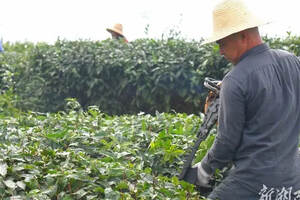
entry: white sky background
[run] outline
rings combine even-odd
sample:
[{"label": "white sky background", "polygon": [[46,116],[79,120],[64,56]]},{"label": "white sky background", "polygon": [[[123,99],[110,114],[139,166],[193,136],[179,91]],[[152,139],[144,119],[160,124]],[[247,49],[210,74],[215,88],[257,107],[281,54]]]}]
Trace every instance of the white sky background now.
[{"label": "white sky background", "polygon": [[[151,37],[152,38],[160,38],[162,34],[168,34],[170,29],[181,31],[183,37],[189,39],[198,39],[207,37],[211,34],[212,28],[212,20],[211,16],[213,4],[218,0],[113,0],[0,0],[1,11],[0,24],[0,36],[4,41],[29,41],[33,42],[42,41],[51,43],[57,40],[57,38],[71,40],[83,39],[94,40],[102,40],[110,38],[110,34],[105,29],[116,23],[123,23],[123,32],[129,41],[139,38]],[[287,36],[286,31],[291,31],[293,35],[300,35],[300,12],[299,10],[300,0],[246,0],[252,10],[263,18],[273,19],[273,23],[265,26],[260,29],[263,35],[276,36]],[[147,36],[145,33],[145,27],[149,24],[149,30]]]}]

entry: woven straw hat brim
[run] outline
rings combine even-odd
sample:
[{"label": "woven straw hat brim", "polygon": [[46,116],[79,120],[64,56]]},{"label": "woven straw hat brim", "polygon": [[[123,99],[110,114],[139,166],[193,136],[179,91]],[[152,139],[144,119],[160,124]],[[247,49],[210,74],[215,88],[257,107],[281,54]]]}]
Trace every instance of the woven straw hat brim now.
[{"label": "woven straw hat brim", "polygon": [[124,36],[123,33],[118,30],[111,28],[113,29],[110,28],[105,29],[109,32],[114,32],[122,36]]},{"label": "woven straw hat brim", "polygon": [[213,11],[213,31],[212,36],[205,40],[202,44],[205,44],[217,41],[235,33],[245,30],[250,28],[257,27],[270,23],[259,18],[251,13],[246,6],[242,0],[224,0],[216,6]]},{"label": "woven straw hat brim", "polygon": [[202,45],[210,43],[215,42],[224,38],[235,33],[237,33],[244,30],[256,27],[259,27],[268,24],[272,22],[259,22],[261,23],[249,24],[244,26],[232,28],[231,30],[222,32],[214,33],[213,36],[210,37],[203,41],[205,42],[201,43]]}]

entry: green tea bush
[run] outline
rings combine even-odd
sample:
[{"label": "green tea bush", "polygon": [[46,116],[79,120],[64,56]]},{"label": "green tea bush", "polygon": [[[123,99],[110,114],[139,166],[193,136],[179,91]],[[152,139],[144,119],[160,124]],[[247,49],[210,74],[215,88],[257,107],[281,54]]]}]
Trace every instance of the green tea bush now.
[{"label": "green tea bush", "polygon": [[22,43],[16,42],[18,43],[11,44],[8,42],[4,44],[5,46],[5,51],[4,53],[0,53],[0,89],[1,93],[2,93],[9,89],[14,87],[15,85],[15,79],[19,74],[22,69],[23,68],[28,67],[29,54],[30,55],[31,54],[31,50],[34,46],[34,44],[33,43],[25,42],[27,43]]},{"label": "green tea bush", "polygon": [[287,36],[283,38],[278,37],[274,37],[264,36],[263,39],[271,48],[274,48],[286,50],[293,53],[297,56],[300,56],[300,37],[292,34],[291,32],[287,32]]},{"label": "green tea bush", "polygon": [[32,52],[29,64],[19,75],[16,85],[16,92],[23,100],[22,108],[47,112],[52,112],[64,109],[64,100],[69,97],[77,99],[84,108],[90,105],[97,105],[105,112],[111,114],[138,113],[142,111],[147,113],[176,111],[176,112],[199,113],[203,106],[203,81],[205,76],[211,76],[221,79],[228,64],[218,53],[214,46],[200,46],[198,42],[188,42],[176,39],[159,40],[147,39],[139,39],[128,44],[112,40],[107,40],[99,42],[85,41],[57,41],[54,45],[42,44],[35,46]]},{"label": "green tea bush", "polygon": [[[83,111],[78,103],[73,100],[68,100],[66,112],[50,113],[46,114],[33,112],[25,113],[19,113],[17,117],[4,116],[0,115],[0,199],[72,199],[93,200],[100,199],[115,200],[122,199],[126,200],[145,199],[172,200],[201,199],[202,194],[196,191],[194,186],[183,181],[179,181],[177,177],[182,169],[185,153],[189,151],[196,136],[196,132],[202,120],[201,116],[182,114],[157,113],[153,116],[148,114],[141,113],[134,115],[110,116],[102,112],[96,106],[90,107]],[[213,135],[202,143],[197,154],[197,159],[201,159],[201,155],[211,146],[214,139]]]},{"label": "green tea bush", "polygon": [[[157,111],[162,112],[181,112],[197,114],[203,110],[204,99],[207,93],[203,85],[204,78],[208,76],[217,79],[222,79],[232,66],[219,54],[218,46],[213,44],[200,46],[200,41],[188,41],[175,37],[170,37],[163,39],[139,39],[126,44],[121,42],[108,39],[103,41],[72,41],[58,40],[52,45],[44,43],[33,44],[27,43],[5,44],[5,53],[0,55],[0,88],[3,92],[9,88],[18,96],[18,107],[24,110],[30,110],[44,112],[53,112],[65,109],[65,98],[76,98],[81,105],[85,108],[91,105],[97,105],[107,114],[134,114],[141,111],[153,114]],[[271,47],[288,50],[299,56],[300,38],[289,33],[286,38],[272,38],[265,35],[264,39]]]}]

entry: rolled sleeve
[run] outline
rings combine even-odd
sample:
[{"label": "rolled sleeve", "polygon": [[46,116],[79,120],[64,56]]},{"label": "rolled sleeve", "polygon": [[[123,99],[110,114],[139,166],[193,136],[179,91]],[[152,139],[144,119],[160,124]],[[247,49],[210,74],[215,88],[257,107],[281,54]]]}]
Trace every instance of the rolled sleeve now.
[{"label": "rolled sleeve", "polygon": [[226,76],[222,82],[222,86],[220,96],[220,106],[218,122],[219,126],[217,135],[213,145],[204,158],[203,157],[202,164],[203,168],[209,173],[213,173],[217,169],[221,169],[231,162],[240,143],[242,136],[243,129],[245,121],[245,107],[243,91],[240,84],[238,84],[235,80],[231,78]]}]

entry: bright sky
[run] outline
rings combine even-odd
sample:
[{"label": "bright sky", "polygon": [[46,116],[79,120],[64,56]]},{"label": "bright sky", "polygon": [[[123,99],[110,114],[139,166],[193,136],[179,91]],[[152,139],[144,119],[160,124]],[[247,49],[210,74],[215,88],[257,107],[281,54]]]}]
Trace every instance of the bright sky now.
[{"label": "bright sky", "polygon": [[[212,24],[211,20],[212,7],[217,0],[112,0],[6,0],[1,0],[0,36],[4,41],[30,41],[34,42],[41,41],[51,43],[57,40],[57,38],[72,40],[82,39],[101,40],[109,38],[110,34],[105,29],[112,26],[115,22],[123,24],[123,32],[129,41],[139,38],[149,37],[154,38],[159,38],[163,34],[167,34],[171,28],[182,32],[182,36],[188,39],[198,39],[207,37],[211,34]],[[300,14],[299,10],[300,0],[246,0],[249,5],[260,17],[272,19],[273,23],[260,28],[263,35],[267,34],[271,36],[286,36],[286,32],[290,31],[295,35],[300,35]],[[149,24],[149,30],[147,36],[145,33],[145,27]]]}]

